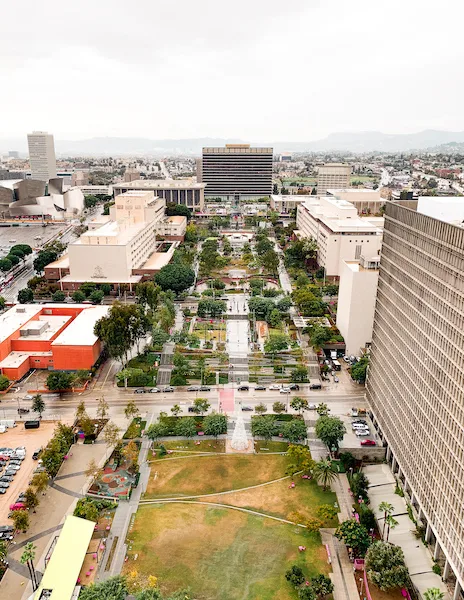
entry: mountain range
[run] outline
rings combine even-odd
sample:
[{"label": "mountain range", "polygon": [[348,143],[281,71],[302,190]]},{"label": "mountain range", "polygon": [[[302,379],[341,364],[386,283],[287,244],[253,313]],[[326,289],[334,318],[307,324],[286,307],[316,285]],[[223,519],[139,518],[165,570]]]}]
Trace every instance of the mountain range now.
[{"label": "mountain range", "polygon": [[[251,146],[272,146],[275,152],[347,152],[360,153],[377,151],[382,152],[401,152],[425,150],[451,152],[456,152],[456,148],[464,143],[464,131],[456,132],[433,130],[426,130],[411,134],[387,134],[380,132],[345,132],[333,133],[322,139],[305,142],[251,142]],[[182,155],[201,156],[202,146],[222,146],[228,143],[244,143],[245,140],[217,138],[161,139],[111,137],[96,137],[82,140],[55,140],[56,154],[63,156],[75,156],[92,155],[99,156],[138,155]],[[23,154],[27,154],[27,137],[19,139],[0,139],[0,151],[17,150]]]}]

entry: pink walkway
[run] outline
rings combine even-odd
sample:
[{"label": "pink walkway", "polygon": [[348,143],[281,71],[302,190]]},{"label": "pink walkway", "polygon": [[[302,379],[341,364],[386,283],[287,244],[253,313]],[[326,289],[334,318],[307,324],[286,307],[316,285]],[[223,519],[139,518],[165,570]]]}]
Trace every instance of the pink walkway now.
[{"label": "pink walkway", "polygon": [[233,413],[235,410],[234,389],[224,389],[219,391],[219,396],[220,404],[222,412],[229,413]]}]

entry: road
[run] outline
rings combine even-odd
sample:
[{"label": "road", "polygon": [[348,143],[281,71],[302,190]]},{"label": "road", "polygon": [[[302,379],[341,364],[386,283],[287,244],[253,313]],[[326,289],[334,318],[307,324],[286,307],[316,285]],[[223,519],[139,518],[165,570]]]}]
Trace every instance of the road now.
[{"label": "road", "polygon": [[172,178],[164,162],[163,161],[159,161],[160,168],[162,173],[166,179],[172,179]]}]

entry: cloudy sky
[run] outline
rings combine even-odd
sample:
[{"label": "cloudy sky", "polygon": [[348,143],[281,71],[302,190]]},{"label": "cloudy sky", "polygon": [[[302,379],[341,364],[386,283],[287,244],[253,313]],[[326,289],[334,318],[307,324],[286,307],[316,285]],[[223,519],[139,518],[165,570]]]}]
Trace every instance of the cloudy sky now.
[{"label": "cloudy sky", "polygon": [[59,139],[77,139],[98,136],[150,137],[155,138],[230,137],[259,141],[304,141],[317,139],[335,131],[379,130],[389,133],[407,133],[429,128],[464,131],[463,93],[464,89],[462,29],[464,8],[462,0],[366,0],[235,0],[231,3],[218,0],[86,0],[74,2],[24,0],[19,4],[11,2],[2,7],[2,42],[0,46],[0,137],[21,137],[32,129],[49,130]]}]

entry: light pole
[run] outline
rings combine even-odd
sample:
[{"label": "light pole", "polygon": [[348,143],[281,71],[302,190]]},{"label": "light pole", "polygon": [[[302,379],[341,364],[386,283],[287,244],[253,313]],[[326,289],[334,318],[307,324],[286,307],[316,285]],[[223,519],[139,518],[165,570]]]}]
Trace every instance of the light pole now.
[{"label": "light pole", "polygon": [[359,578],[359,580],[361,583],[360,597],[361,595],[362,597],[363,590],[364,580],[363,578]]}]

